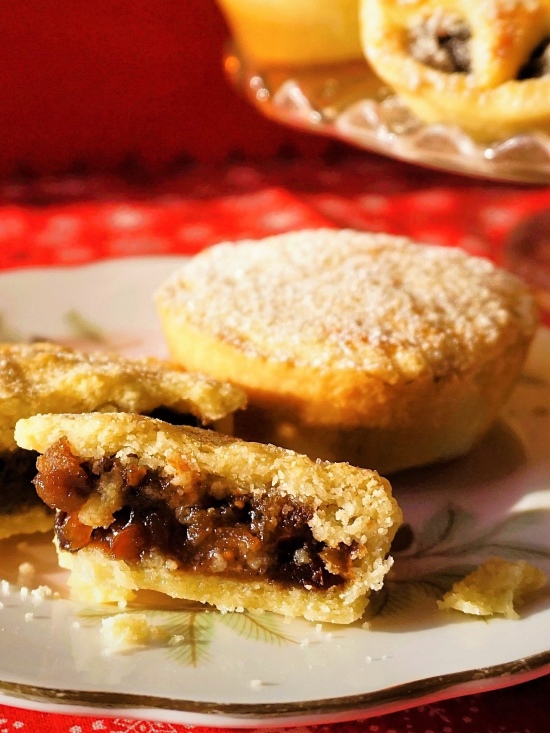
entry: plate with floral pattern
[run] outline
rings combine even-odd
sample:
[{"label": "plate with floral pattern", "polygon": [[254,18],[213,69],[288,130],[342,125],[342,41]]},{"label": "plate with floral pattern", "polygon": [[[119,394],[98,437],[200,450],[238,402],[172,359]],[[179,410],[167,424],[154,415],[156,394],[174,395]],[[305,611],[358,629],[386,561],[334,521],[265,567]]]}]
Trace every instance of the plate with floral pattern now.
[{"label": "plate with floral pattern", "polygon": [[[382,591],[373,595],[366,617],[349,626],[310,623],[269,614],[222,614],[203,605],[168,600],[159,594],[142,594],[123,612],[144,615],[154,633],[150,643],[115,652],[103,645],[102,621],[122,611],[116,606],[82,606],[68,598],[66,572],[58,568],[51,536],[44,534],[0,540],[0,699],[2,703],[48,711],[89,713],[153,719],[174,723],[243,727],[266,727],[340,721],[366,717],[440,699],[507,686],[550,672],[550,594],[544,591],[513,620],[500,617],[486,619],[438,609],[437,602],[454,583],[490,556],[525,560],[550,573],[550,332],[541,328],[518,386],[497,422],[480,445],[463,459],[391,477],[394,490],[406,518],[393,546],[395,564]],[[182,262],[179,257],[110,260],[81,267],[14,271],[0,275],[0,337],[4,342],[45,338],[81,348],[114,350],[129,355],[164,355],[164,347],[152,302],[152,291]]]}]

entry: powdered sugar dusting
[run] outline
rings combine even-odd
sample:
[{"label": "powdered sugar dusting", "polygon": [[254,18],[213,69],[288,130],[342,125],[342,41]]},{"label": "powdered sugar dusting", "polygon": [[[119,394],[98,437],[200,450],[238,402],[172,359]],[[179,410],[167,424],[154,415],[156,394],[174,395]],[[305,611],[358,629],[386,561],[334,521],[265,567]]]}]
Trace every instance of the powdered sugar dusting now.
[{"label": "powdered sugar dusting", "polygon": [[198,255],[168,281],[158,294],[159,304],[187,323],[233,345],[250,354],[316,367],[360,369],[394,378],[409,377],[427,367],[432,371],[467,369],[483,350],[500,347],[533,330],[536,320],[532,298],[518,279],[480,258],[474,258],[458,250],[417,244],[401,236],[322,229],[274,236],[258,242],[223,243]]}]

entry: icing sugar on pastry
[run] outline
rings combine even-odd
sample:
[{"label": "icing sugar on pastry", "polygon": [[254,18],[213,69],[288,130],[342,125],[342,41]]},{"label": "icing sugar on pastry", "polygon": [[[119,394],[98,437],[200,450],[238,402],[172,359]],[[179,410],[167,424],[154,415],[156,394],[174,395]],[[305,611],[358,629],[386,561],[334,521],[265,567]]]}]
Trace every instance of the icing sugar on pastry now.
[{"label": "icing sugar on pastry", "polygon": [[459,250],[418,244],[402,237],[345,230],[324,230],[291,232],[262,240],[220,244],[196,256],[162,286],[157,296],[158,311],[173,358],[187,368],[204,371],[241,386],[247,393],[249,408],[236,417],[237,433],[249,440],[274,443],[316,457],[353,463],[385,472],[459,455],[469,449],[491,424],[516,379],[538,320],[532,296],[518,279],[483,259],[471,257]]},{"label": "icing sugar on pastry", "polygon": [[256,356],[268,356],[273,360],[350,369],[370,370],[390,379],[407,378],[427,367],[436,375],[443,363],[446,369],[468,369],[479,348],[490,349],[502,340],[503,327],[510,322],[530,324],[531,300],[510,276],[483,259],[469,257],[460,250],[418,246],[406,238],[346,231],[323,230],[315,232],[298,232],[257,242],[220,245],[193,260],[164,285],[158,296],[160,307],[182,308],[189,323]]}]

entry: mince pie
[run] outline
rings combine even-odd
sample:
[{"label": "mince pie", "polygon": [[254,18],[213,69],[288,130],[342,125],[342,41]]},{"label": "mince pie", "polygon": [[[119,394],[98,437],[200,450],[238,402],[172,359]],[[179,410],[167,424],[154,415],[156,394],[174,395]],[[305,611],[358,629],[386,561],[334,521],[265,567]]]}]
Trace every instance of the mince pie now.
[{"label": "mince pie", "polygon": [[181,368],[153,359],[131,360],[107,354],[86,354],[48,343],[0,345],[0,537],[51,529],[53,518],[51,512],[38,498],[30,481],[35,473],[36,455],[19,449],[14,441],[13,432],[17,420],[39,413],[66,412],[79,413],[93,411],[115,412],[120,411],[152,415],[170,422],[205,425],[215,423],[223,429],[231,427],[221,420],[227,419],[233,411],[244,406],[245,396],[239,389],[228,384],[222,384],[203,376],[184,372]]},{"label": "mince pie", "polygon": [[402,516],[387,481],[375,472],[341,464],[314,462],[304,456],[272,446],[250,443],[199,428],[171,425],[152,418],[126,414],[91,414],[81,415],[40,415],[18,422],[15,433],[19,447],[44,454],[37,460],[36,490],[46,504],[56,510],[55,531],[60,564],[72,571],[69,581],[74,597],[87,602],[127,601],[140,589],[156,590],[174,597],[209,603],[222,610],[262,609],[317,621],[348,623],[362,616],[371,590],[380,588],[391,561],[387,553]]},{"label": "mince pie", "polygon": [[425,122],[458,125],[478,140],[497,140],[525,132],[550,129],[550,2],[546,0],[417,0],[362,0],[363,50],[377,74],[402,98],[416,115]]},{"label": "mince pie", "polygon": [[172,357],[182,365],[237,384],[247,392],[249,407],[235,418],[235,435],[250,440],[271,443],[327,460],[345,461],[385,473],[463,455],[483,436],[495,418],[519,375],[538,320],[534,300],[522,281],[484,259],[473,257],[457,249],[423,245],[392,235],[327,229],[287,233],[262,240],[217,245],[199,254],[166,281],[157,295],[157,306]]}]

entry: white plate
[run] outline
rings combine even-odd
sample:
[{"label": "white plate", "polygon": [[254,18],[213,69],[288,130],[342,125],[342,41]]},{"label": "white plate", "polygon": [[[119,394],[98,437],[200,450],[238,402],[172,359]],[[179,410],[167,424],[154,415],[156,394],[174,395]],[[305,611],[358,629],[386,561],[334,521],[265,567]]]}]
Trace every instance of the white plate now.
[{"label": "white plate", "polygon": [[[160,644],[124,653],[106,655],[99,631],[102,618],[119,610],[115,607],[84,608],[67,599],[65,572],[58,569],[49,536],[0,542],[0,595],[0,702],[39,709],[154,718],[165,722],[242,727],[338,721],[383,713],[420,703],[509,685],[550,672],[550,597],[546,595],[528,607],[520,620],[482,620],[436,609],[435,599],[467,568],[492,555],[526,559],[550,573],[550,333],[541,330],[524,375],[498,424],[472,455],[452,463],[399,476],[393,482],[411,531],[401,534],[402,549],[396,553],[395,574],[372,604],[371,628],[317,625],[302,621],[287,623],[276,615],[220,614],[193,604],[162,604],[160,595],[140,598],[151,622],[164,626],[180,642],[174,645]],[[177,258],[145,258],[110,261],[79,268],[17,271],[0,275],[0,310],[3,338],[48,337],[87,346],[117,348],[126,353],[164,353],[151,300],[152,290],[182,261]],[[43,600],[27,589],[48,583],[60,596]],[[18,578],[21,563],[31,562],[37,570],[33,579]]]}]

